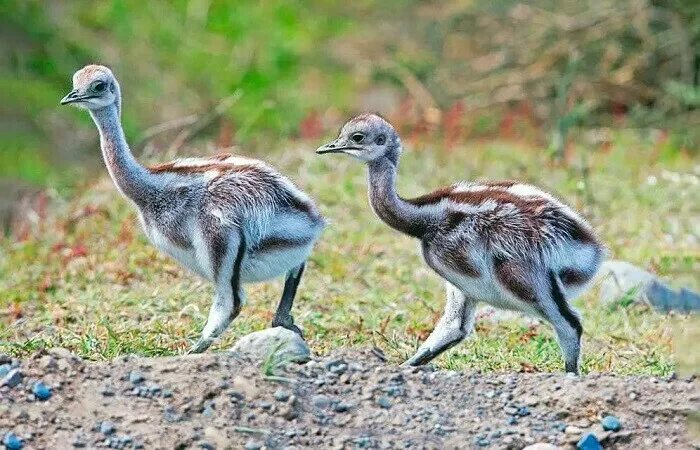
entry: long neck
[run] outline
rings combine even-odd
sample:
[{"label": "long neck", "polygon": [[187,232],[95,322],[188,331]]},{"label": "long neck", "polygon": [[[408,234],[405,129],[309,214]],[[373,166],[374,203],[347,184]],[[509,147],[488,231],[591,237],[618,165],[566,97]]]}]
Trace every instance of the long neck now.
[{"label": "long neck", "polygon": [[385,157],[369,162],[369,195],[370,203],[376,214],[386,223],[393,228],[413,237],[420,238],[426,233],[430,216],[420,207],[405,200],[397,194],[395,184],[397,168],[396,163]]},{"label": "long neck", "polygon": [[119,190],[126,196],[138,204],[142,204],[146,202],[153,190],[153,184],[150,179],[152,175],[134,158],[127,144],[121,124],[119,110],[119,103],[114,104],[97,110],[91,110],[90,113],[99,130],[101,147],[105,163],[112,179]]}]

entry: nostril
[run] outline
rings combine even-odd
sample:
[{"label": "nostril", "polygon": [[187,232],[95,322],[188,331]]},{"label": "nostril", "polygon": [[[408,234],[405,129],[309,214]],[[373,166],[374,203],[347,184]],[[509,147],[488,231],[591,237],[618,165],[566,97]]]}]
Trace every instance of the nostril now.
[{"label": "nostril", "polygon": [[327,147],[331,148],[335,148],[337,146],[333,143],[331,143],[327,145],[329,146]]}]

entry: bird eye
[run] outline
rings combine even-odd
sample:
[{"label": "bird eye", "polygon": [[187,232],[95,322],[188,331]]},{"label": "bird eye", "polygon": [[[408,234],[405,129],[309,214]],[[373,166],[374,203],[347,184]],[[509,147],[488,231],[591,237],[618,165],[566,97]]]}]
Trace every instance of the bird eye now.
[{"label": "bird eye", "polygon": [[101,81],[97,81],[93,86],[93,90],[96,92],[103,92],[106,88],[106,83]]},{"label": "bird eye", "polygon": [[352,140],[356,143],[361,143],[364,139],[364,134],[360,133],[354,133],[351,137]]},{"label": "bird eye", "polygon": [[375,143],[378,145],[384,145],[386,141],[386,139],[385,135],[381,134],[375,138]]}]

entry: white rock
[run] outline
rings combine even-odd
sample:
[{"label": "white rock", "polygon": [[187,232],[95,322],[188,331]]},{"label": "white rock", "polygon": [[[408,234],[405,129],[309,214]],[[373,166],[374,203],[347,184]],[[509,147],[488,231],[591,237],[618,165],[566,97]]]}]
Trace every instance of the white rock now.
[{"label": "white rock", "polygon": [[657,276],[647,271],[628,262],[619,260],[610,260],[604,262],[597,276],[600,281],[599,288],[599,298],[601,302],[608,304],[618,300],[635,288],[634,301],[639,302],[646,300],[645,295],[646,290],[651,283],[658,279]]},{"label": "white rock", "polygon": [[310,350],[303,338],[296,333],[283,327],[276,327],[255,332],[242,337],[235,343],[231,350],[245,356],[249,357],[255,361],[262,362],[274,351],[278,359],[302,363],[308,361],[311,356]]},{"label": "white rock", "polygon": [[539,442],[541,443],[536,443],[523,448],[523,450],[558,450],[561,448],[557,446],[549,443],[543,443]]}]

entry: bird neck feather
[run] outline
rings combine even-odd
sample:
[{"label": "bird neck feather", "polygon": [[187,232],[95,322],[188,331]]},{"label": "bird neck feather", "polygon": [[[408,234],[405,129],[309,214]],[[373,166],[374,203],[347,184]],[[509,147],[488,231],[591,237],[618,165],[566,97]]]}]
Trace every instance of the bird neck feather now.
[{"label": "bird neck feather", "polygon": [[421,207],[411,204],[397,194],[395,184],[398,164],[385,156],[369,163],[369,197],[371,206],[377,215],[386,223],[393,228],[413,237],[420,238],[425,234],[430,217]]},{"label": "bird neck feather", "polygon": [[121,125],[119,103],[114,104],[97,110],[91,110],[90,113],[99,130],[101,147],[105,163],[112,179],[119,190],[126,196],[139,205],[144,204],[152,193],[155,185],[151,180],[152,176],[133,156],[126,141],[123,130]]}]

